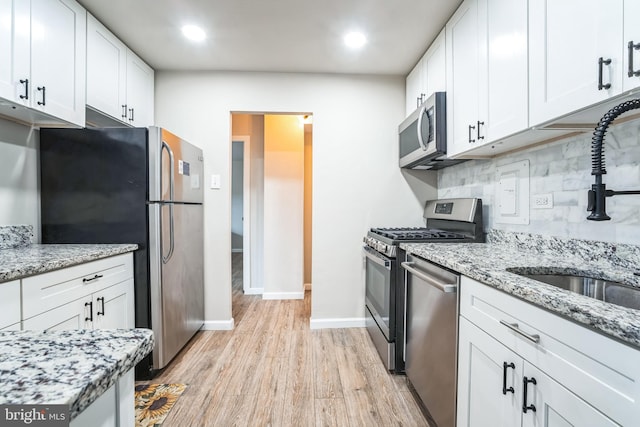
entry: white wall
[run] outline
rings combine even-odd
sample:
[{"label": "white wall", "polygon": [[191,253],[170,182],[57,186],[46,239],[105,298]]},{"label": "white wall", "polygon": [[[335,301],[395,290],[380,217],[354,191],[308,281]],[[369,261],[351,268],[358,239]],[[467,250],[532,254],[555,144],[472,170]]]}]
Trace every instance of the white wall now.
[{"label": "white wall", "polygon": [[26,126],[0,119],[0,225],[12,225],[25,224],[33,226],[35,237],[39,242],[40,228],[39,181],[38,146],[39,136],[37,131]]},{"label": "white wall", "polygon": [[264,120],[264,287],[263,299],[302,299],[304,295],[303,270],[304,256],[304,130],[296,115],[265,115]]},{"label": "white wall", "polygon": [[364,283],[361,252],[362,238],[370,226],[422,225],[422,205],[426,197],[435,197],[435,175],[427,173],[402,174],[398,167],[397,126],[404,117],[404,79],[400,77],[383,77],[342,75],[219,72],[176,72],[156,72],[156,122],[203,148],[208,189],[208,175],[219,172],[223,177],[221,190],[207,190],[205,194],[205,316],[208,321],[225,321],[231,319],[230,216],[230,112],[301,112],[314,113],[313,171],[313,274],[312,319],[362,318],[364,314]]},{"label": "white wall", "polygon": [[[481,197],[485,208],[485,229],[496,229],[560,237],[633,244],[640,244],[640,195],[623,195],[607,198],[607,213],[613,220],[600,222],[586,220],[587,193],[594,181],[591,172],[590,144],[592,135],[589,133],[495,158],[491,160],[475,160],[456,165],[439,171],[438,188],[438,197]],[[496,167],[516,162],[527,158],[530,163],[530,193],[532,197],[538,194],[552,194],[554,207],[550,209],[530,209],[530,225],[503,224],[496,222],[495,207]],[[611,126],[605,138],[605,157],[607,174],[602,177],[609,190],[640,190],[640,120]]]}]

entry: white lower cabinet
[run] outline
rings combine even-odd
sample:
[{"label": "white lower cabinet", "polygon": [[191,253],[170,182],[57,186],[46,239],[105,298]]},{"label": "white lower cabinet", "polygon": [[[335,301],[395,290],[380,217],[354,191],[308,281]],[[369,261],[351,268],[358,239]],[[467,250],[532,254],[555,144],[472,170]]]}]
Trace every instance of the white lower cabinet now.
[{"label": "white lower cabinet", "polygon": [[640,350],[616,341],[498,290],[463,276],[461,280],[460,299],[458,374],[457,426],[492,427],[539,426],[635,426],[640,412]]},{"label": "white lower cabinet", "polygon": [[485,333],[467,320],[461,316],[459,326],[458,390],[457,419],[457,426],[515,427],[521,424],[521,394],[514,391],[518,378],[517,373],[522,373],[522,359]]},{"label": "white lower cabinet", "polygon": [[[522,427],[540,426],[551,427],[585,426],[596,427],[611,427],[619,425],[595,408],[532,365],[525,361],[523,365],[524,370],[522,377],[527,383],[526,403],[523,400],[522,415]],[[524,394],[524,381],[521,385]],[[525,404],[528,409],[525,414]]]},{"label": "white lower cabinet", "polygon": [[135,425],[135,415],[133,391],[134,389],[134,371],[131,370],[125,374],[112,386],[90,405],[86,408],[75,418],[70,422],[70,427],[84,427],[88,426],[97,427],[127,427]]},{"label": "white lower cabinet", "polygon": [[70,302],[38,315],[24,320],[23,325],[24,329],[40,330],[97,329],[124,329],[133,327],[133,280],[127,280],[84,297]]},{"label": "white lower cabinet", "polygon": [[457,426],[495,427],[538,426],[558,427],[563,426],[618,426],[616,423],[544,373],[532,365],[464,318],[460,318],[459,372]]},{"label": "white lower cabinet", "polygon": [[135,326],[134,314],[133,263],[131,254],[125,254],[22,279],[23,328],[40,330],[131,328]]},{"label": "white lower cabinet", "polygon": [[21,315],[20,304],[15,302],[20,301],[20,280],[16,280],[5,283],[0,283],[0,330],[20,330],[20,325]]}]

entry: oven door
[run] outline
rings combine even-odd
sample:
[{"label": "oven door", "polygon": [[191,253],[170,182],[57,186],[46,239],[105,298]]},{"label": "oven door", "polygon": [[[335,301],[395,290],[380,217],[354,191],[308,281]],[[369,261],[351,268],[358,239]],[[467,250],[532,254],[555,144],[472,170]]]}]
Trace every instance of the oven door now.
[{"label": "oven door", "polygon": [[366,305],[369,311],[388,342],[394,342],[395,336],[395,260],[387,257],[369,247],[365,246],[363,249],[366,265],[365,279],[366,297]]}]

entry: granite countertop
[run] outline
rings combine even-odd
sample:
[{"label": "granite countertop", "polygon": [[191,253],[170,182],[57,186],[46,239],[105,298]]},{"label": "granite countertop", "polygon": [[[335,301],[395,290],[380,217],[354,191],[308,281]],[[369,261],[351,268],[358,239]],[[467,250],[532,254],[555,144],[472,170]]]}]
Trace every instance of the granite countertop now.
[{"label": "granite countertop", "polygon": [[[621,282],[640,288],[640,277],[634,275],[638,255],[637,248],[613,247],[596,253],[590,252],[589,244],[579,241],[570,241],[559,246],[555,240],[551,245],[533,243],[522,245],[503,243],[436,243],[416,244],[404,243],[399,246],[408,252],[414,254],[517,297],[640,349],[640,311],[596,300],[509,272],[507,268],[524,268],[521,272],[531,274],[541,273],[566,272]],[[593,244],[598,250],[598,244]]]},{"label": "granite countertop", "polygon": [[137,244],[33,244],[28,246],[0,249],[0,283],[67,267],[116,255],[134,251],[138,249]]},{"label": "granite countertop", "polygon": [[74,418],[92,403],[152,350],[154,342],[153,331],[146,329],[134,329],[130,330],[102,330],[28,331],[0,332],[0,404],[68,404],[70,408],[70,418]]}]

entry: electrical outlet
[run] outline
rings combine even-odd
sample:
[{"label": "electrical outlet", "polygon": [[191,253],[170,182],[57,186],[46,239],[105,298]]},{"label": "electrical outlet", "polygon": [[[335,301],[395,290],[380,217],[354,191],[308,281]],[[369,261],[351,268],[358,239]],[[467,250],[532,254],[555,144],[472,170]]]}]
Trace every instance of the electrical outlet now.
[{"label": "electrical outlet", "polygon": [[534,209],[549,209],[553,207],[553,197],[552,193],[548,193],[544,194],[537,194],[533,196],[533,200],[532,207]]}]

